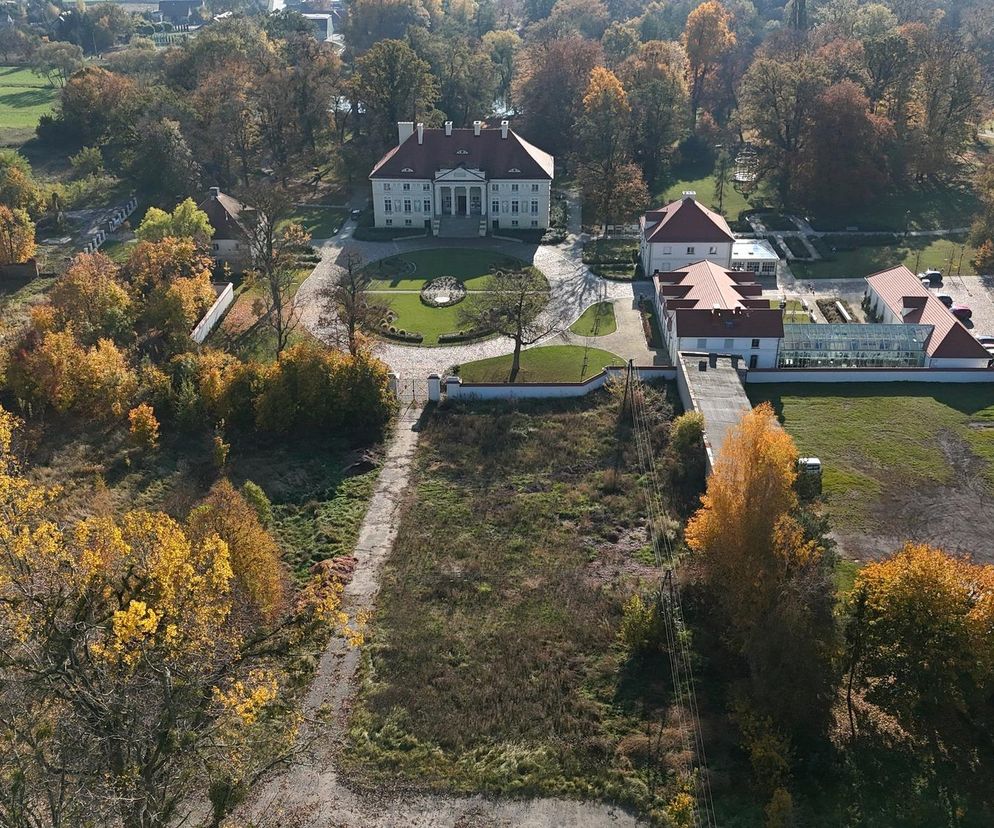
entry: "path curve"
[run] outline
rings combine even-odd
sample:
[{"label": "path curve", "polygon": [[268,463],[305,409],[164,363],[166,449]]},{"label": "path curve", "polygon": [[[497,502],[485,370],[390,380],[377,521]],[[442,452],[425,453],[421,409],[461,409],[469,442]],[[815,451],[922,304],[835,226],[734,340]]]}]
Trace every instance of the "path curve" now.
[{"label": "path curve", "polygon": [[[533,265],[543,273],[550,285],[550,301],[544,313],[546,318],[554,318],[560,323],[558,331],[547,336],[536,345],[554,342],[590,306],[600,301],[620,299],[634,300],[638,289],[637,284],[605,280],[590,271],[580,260],[581,240],[573,237],[560,246],[540,246],[488,238],[472,239],[437,239],[432,237],[384,242],[360,242],[350,237],[354,226],[349,225],[336,237],[320,244],[321,261],[300,287],[297,294],[302,308],[302,322],[316,337],[328,339],[332,331],[321,323],[321,294],[333,284],[340,270],[337,262],[345,248],[358,252],[367,264],[390,256],[418,250],[444,248],[464,248],[494,251],[521,259]],[[399,376],[422,379],[432,373],[443,373],[452,365],[511,353],[514,345],[504,336],[478,342],[433,347],[409,346],[387,342],[378,343],[374,352]]]}]

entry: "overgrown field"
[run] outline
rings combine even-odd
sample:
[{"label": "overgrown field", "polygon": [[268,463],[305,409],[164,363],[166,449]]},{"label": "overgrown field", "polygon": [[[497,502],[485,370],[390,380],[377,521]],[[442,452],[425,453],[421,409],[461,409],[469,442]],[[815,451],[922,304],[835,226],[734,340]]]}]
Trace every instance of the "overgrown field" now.
[{"label": "overgrown field", "polygon": [[821,457],[824,470],[824,500],[834,529],[845,552],[857,557],[874,557],[893,550],[905,539],[927,540],[954,552],[971,552],[981,560],[994,561],[990,540],[994,527],[994,387],[987,384],[952,385],[902,383],[890,385],[818,385],[748,386],[751,401],[771,400],[786,429],[795,438],[801,455]]},{"label": "overgrown field", "polygon": [[[628,660],[617,640],[623,602],[635,591],[647,591],[659,581],[643,520],[642,501],[628,443],[616,474],[619,397],[607,391],[573,402],[544,403],[520,408],[441,410],[423,431],[412,489],[385,574],[370,645],[365,654],[364,683],[354,709],[344,760],[361,781],[371,786],[426,786],[441,790],[543,793],[612,800],[644,808],[664,804],[673,793],[665,778],[679,757],[678,731],[666,723],[671,688],[666,657],[659,655],[639,664]],[[656,437],[665,443],[671,409],[662,392],[650,393]]]}]

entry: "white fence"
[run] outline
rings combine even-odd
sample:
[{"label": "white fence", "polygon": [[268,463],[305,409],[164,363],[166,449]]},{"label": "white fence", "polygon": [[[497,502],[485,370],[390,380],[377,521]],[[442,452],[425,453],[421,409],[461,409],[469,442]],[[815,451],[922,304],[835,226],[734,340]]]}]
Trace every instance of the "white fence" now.
[{"label": "white fence", "polygon": [[818,369],[750,369],[745,374],[745,383],[873,383],[896,382],[973,383],[994,383],[994,369],[980,368],[945,369],[941,368],[905,368],[901,369],[873,368],[842,369],[822,368]]},{"label": "white fence", "polygon": [[[610,379],[624,380],[627,366],[610,366],[583,382],[575,383],[468,383],[455,376],[446,377],[444,383],[436,373],[428,377],[428,400],[439,401],[443,391],[448,400],[490,400],[546,399],[580,397],[600,388]],[[634,366],[641,378],[674,380],[676,376],[676,369],[672,367],[648,366]]]},{"label": "white fence", "polygon": [[114,232],[127,220],[137,207],[138,202],[136,197],[133,197],[123,206],[114,211],[107,220],[107,229],[99,229],[88,237],[88,241],[83,247],[81,252],[89,254],[97,251],[105,241],[109,233]]},{"label": "white fence", "polygon": [[197,324],[189,336],[198,344],[202,344],[213,329],[223,314],[230,306],[234,300],[233,289],[233,284],[229,282],[225,286],[203,318]]}]

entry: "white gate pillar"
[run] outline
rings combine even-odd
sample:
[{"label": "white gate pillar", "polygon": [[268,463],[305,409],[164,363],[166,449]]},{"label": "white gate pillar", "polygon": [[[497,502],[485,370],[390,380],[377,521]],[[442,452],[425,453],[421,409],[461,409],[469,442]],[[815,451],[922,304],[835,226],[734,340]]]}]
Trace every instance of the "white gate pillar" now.
[{"label": "white gate pillar", "polygon": [[438,374],[430,374],[428,377],[428,398],[429,402],[440,402],[441,398],[441,381]]}]

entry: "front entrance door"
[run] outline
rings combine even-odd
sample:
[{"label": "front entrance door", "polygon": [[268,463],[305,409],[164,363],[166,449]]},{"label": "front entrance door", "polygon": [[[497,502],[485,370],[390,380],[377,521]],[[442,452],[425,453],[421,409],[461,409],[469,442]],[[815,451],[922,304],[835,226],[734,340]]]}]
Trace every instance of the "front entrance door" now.
[{"label": "front entrance door", "polygon": [[467,198],[465,194],[457,195],[457,215],[466,215]]}]

